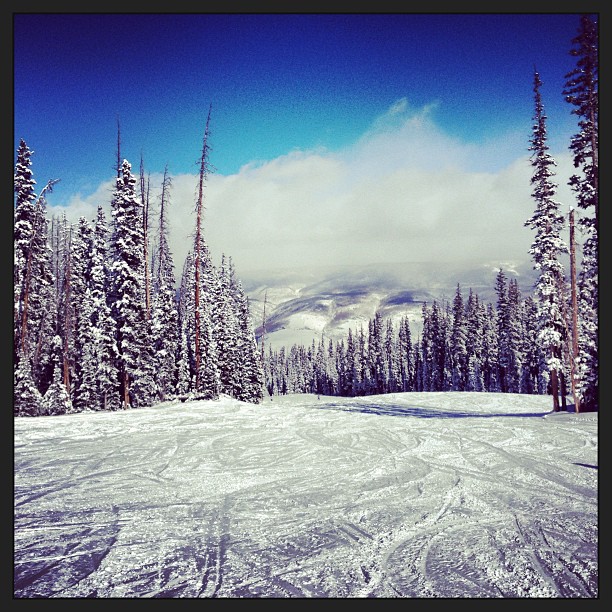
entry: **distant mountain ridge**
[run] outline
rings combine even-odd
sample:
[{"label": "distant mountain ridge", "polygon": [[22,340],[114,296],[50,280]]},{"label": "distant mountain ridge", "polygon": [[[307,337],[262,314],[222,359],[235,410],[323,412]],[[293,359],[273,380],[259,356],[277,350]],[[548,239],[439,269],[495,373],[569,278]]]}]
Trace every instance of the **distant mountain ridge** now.
[{"label": "distant mountain ridge", "polygon": [[263,332],[264,300],[265,304],[265,330],[264,343],[274,349],[295,344],[308,345],[321,338],[337,340],[346,337],[349,327],[355,332],[362,324],[367,329],[368,321],[379,311],[384,318],[391,317],[395,324],[402,316],[408,316],[414,339],[420,334],[422,305],[426,302],[453,300],[458,283],[465,301],[471,288],[483,302],[496,302],[495,278],[501,266],[508,278],[517,278],[520,289],[524,296],[531,293],[536,276],[530,263],[443,263],[411,262],[392,264],[374,264],[366,266],[332,266],[310,270],[300,269],[295,270],[281,269],[272,273],[260,274],[252,273],[243,278],[243,286],[249,298],[251,317],[258,342]]}]

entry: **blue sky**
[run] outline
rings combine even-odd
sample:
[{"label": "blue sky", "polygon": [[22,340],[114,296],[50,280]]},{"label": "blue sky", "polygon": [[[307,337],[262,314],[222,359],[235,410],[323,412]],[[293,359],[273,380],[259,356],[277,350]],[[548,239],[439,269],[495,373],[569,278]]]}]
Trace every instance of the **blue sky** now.
[{"label": "blue sky", "polygon": [[[187,176],[196,175],[207,111],[212,103],[210,163],[215,167],[208,194],[211,245],[231,255],[234,248],[243,262],[256,263],[248,251],[258,245],[238,244],[236,233],[213,226],[249,216],[280,234],[288,225],[313,224],[320,215],[292,217],[293,201],[302,200],[305,183],[317,190],[302,205],[324,201],[335,223],[349,216],[368,219],[354,193],[370,171],[372,181],[418,181],[411,172],[424,179],[427,172],[457,170],[463,180],[445,184],[449,191],[485,175],[497,179],[527,154],[533,113],[533,70],[540,72],[551,150],[563,158],[577,123],[562,95],[566,74],[576,66],[569,52],[579,24],[579,14],[14,14],[14,18],[14,151],[22,137],[33,151],[33,174],[41,188],[51,178],[60,178],[48,205],[83,212],[105,198],[100,186],[113,179],[116,160],[117,118],[121,125],[122,154],[138,173],[142,153],[146,172],[156,177],[167,164],[176,188],[177,241],[185,242],[189,189]],[[298,256],[304,245],[335,236],[328,227],[317,226],[313,234],[279,236]],[[312,250],[303,262],[354,259],[348,245],[345,252]],[[407,195],[416,211],[426,209],[424,189]],[[268,193],[269,209],[247,197]],[[278,251],[268,259],[254,257],[261,267],[279,260]],[[421,228],[437,232],[436,222],[421,219]],[[318,182],[324,173],[327,183],[305,182],[312,170]],[[389,258],[375,247],[369,257]],[[518,197],[529,200],[529,184]],[[437,175],[434,182],[455,180]],[[528,200],[524,209],[529,216],[532,206]],[[402,211],[401,201],[391,210]]]}]

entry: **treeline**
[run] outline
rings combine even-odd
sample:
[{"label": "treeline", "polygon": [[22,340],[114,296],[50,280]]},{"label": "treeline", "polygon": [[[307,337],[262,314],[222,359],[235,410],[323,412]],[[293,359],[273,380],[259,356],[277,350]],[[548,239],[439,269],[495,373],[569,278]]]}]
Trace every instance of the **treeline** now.
[{"label": "treeline", "polygon": [[[420,338],[412,339],[409,317],[403,316],[396,325],[391,318],[384,319],[379,312],[368,322],[367,328],[349,329],[347,337],[336,341],[322,338],[308,346],[294,344],[288,351],[283,347],[275,351],[269,347],[264,366],[267,392],[270,396],[291,393],[314,393],[326,395],[353,396],[412,391],[467,391],[545,394],[551,392],[549,371],[541,345],[537,341],[537,305],[531,295],[523,299],[516,279],[508,279],[501,268],[496,277],[497,305],[483,303],[471,288],[466,300],[458,284],[453,301],[423,303]],[[564,364],[561,373],[561,401],[565,406],[566,384],[569,367],[569,346],[566,346]]]},{"label": "treeline", "polygon": [[108,223],[101,205],[94,221],[81,217],[76,224],[69,224],[65,216],[47,219],[46,196],[53,188],[53,180],[37,196],[31,165],[31,152],[24,140],[20,141],[14,175],[16,196],[14,228],[14,416],[52,415],[76,412],[135,408],[178,397],[214,399],[223,394],[255,404],[263,399],[263,369],[251,322],[248,299],[237,276],[231,259],[223,256],[219,267],[214,266],[202,230],[202,184],[207,175],[207,122],[200,172],[200,191],[196,206],[197,218],[194,244],[185,261],[178,292],[176,288],[173,258],[168,243],[168,214],[171,182],[166,169],[160,192],[158,218],[153,249],[150,243],[150,187],[141,163],[139,190],[128,160],[118,161],[116,185],[111,202],[111,219]]}]

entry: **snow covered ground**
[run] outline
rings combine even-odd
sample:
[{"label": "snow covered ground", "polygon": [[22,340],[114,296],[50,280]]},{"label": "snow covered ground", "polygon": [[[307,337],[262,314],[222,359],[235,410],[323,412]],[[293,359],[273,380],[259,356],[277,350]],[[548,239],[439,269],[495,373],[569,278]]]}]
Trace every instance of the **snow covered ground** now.
[{"label": "snow covered ground", "polygon": [[551,399],[541,396],[453,392],[397,394],[359,398],[334,398],[299,395],[269,398],[260,406],[222,398],[218,401],[166,404],[118,413],[96,413],[15,419],[14,598],[288,597],[598,598],[598,414],[550,413]]}]

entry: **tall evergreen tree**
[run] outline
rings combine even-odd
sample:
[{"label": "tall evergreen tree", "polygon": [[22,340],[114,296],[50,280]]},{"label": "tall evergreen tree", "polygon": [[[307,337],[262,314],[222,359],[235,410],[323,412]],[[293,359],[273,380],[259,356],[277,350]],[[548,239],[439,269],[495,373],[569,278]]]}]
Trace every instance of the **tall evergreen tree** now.
[{"label": "tall evergreen tree", "polygon": [[193,253],[189,251],[184,260],[179,291],[178,307],[179,325],[179,343],[177,349],[177,393],[184,396],[193,392],[195,381],[195,358],[193,342],[193,337],[195,326],[195,321],[193,305],[193,284],[194,280]]},{"label": "tall evergreen tree", "polygon": [[453,301],[452,320],[452,325],[450,341],[450,352],[452,368],[452,390],[465,391],[468,385],[468,362],[467,339],[467,328],[465,317],[463,298],[460,285],[458,283]]},{"label": "tall evergreen tree", "polygon": [[70,347],[69,362],[73,373],[70,394],[74,409],[79,412],[90,407],[92,403],[97,400],[95,390],[95,356],[92,350],[93,342],[93,329],[91,323],[93,306],[90,287],[92,256],[93,232],[91,226],[85,217],[81,216],[75,229],[71,244],[70,256],[71,260],[70,267],[71,271],[70,304],[72,327],[75,335]]},{"label": "tall evergreen tree", "polygon": [[430,391],[434,390],[434,375],[435,367],[434,340],[436,335],[436,331],[434,327],[434,322],[431,315],[431,310],[425,301],[422,306],[422,335],[420,345],[420,390],[425,391]]},{"label": "tall evergreen tree", "polygon": [[68,222],[65,213],[62,213],[60,229],[60,236],[58,244],[61,275],[59,300],[57,305],[58,313],[57,333],[62,337],[62,356],[63,362],[62,371],[63,381],[66,388],[70,394],[72,384],[74,345],[75,337],[74,324],[73,301],[71,297],[71,278],[72,254],[71,248],[72,236],[72,227]]},{"label": "tall evergreen tree", "polygon": [[502,389],[501,381],[499,375],[499,360],[500,348],[499,335],[498,314],[492,303],[485,305],[481,303],[479,307],[482,311],[483,330],[482,335],[483,341],[481,361],[482,365],[484,385],[484,390],[488,392],[500,392]]},{"label": "tall evergreen tree", "polygon": [[346,390],[346,396],[353,397],[357,395],[357,385],[358,381],[357,366],[356,346],[352,331],[350,327],[347,334],[345,368],[346,376],[345,380]]},{"label": "tall evergreen tree", "polygon": [[388,318],[386,322],[384,341],[384,361],[386,369],[386,383],[385,392],[390,393],[394,393],[402,390],[401,383],[400,364],[398,350],[398,342],[395,337],[395,332],[392,319]]},{"label": "tall evergreen tree", "polygon": [[515,393],[522,393],[521,381],[523,361],[522,346],[523,330],[522,303],[522,299],[517,279],[515,278],[508,281],[508,314],[507,318],[508,326],[508,334],[509,366],[507,372],[508,392]]},{"label": "tall evergreen tree", "polygon": [[538,308],[538,331],[537,340],[546,356],[546,363],[550,376],[551,390],[554,411],[559,411],[559,374],[563,370],[562,353],[565,338],[567,322],[563,316],[563,297],[560,293],[564,271],[558,255],[569,252],[560,235],[564,225],[564,218],[560,211],[560,204],[554,198],[557,186],[553,181],[555,161],[548,153],[546,121],[540,90],[541,82],[539,74],[535,70],[534,79],[535,109],[533,131],[530,148],[533,173],[531,178],[532,196],[536,203],[535,213],[524,223],[535,230],[536,234],[529,251],[533,259],[535,269],[539,274],[535,286]]},{"label": "tall evergreen tree", "polygon": [[337,365],[336,353],[334,347],[333,340],[330,338],[327,345],[327,367],[326,376],[328,384],[328,395],[338,395],[338,382],[339,375]]},{"label": "tall evergreen tree", "polygon": [[42,396],[52,382],[53,370],[52,355],[50,345],[56,324],[55,293],[55,281],[52,264],[52,254],[48,242],[48,223],[46,215],[46,195],[51,192],[56,180],[49,181],[38,196],[34,192],[35,182],[31,166],[31,151],[22,138],[18,147],[14,175],[14,190],[15,194],[13,235],[14,239],[14,333],[13,340],[14,414],[35,416],[44,412]]},{"label": "tall evergreen tree", "polygon": [[413,348],[411,336],[410,324],[408,316],[405,316],[400,319],[398,334],[398,344],[397,348],[399,361],[401,391],[414,391],[414,375]]},{"label": "tall evergreen tree", "polygon": [[13,362],[15,367],[23,357],[31,361],[30,373],[36,385],[44,390],[49,386],[52,373],[49,345],[55,322],[54,296],[55,280],[53,273],[50,248],[48,242],[48,223],[46,215],[46,195],[51,192],[57,180],[49,181],[39,195],[35,195],[31,158],[32,152],[22,138],[17,153],[14,175],[14,188],[15,196],[13,233],[14,237],[14,343]]},{"label": "tall evergreen tree", "polygon": [[362,396],[368,393],[369,382],[368,363],[367,353],[368,349],[367,345],[367,341],[363,325],[361,325],[358,332],[356,332],[355,361],[355,381],[354,383],[355,395]]},{"label": "tall evergreen tree", "polygon": [[175,287],[174,264],[168,241],[169,227],[167,208],[170,202],[170,194],[171,180],[165,167],[160,200],[159,222],[154,261],[152,268],[152,304],[151,327],[151,343],[153,347],[155,363],[155,372],[154,376],[157,394],[157,398],[162,401],[176,392],[177,376],[177,355],[179,336],[178,312],[175,294]]},{"label": "tall evergreen tree", "polygon": [[347,396],[347,383],[346,360],[346,352],[343,338],[336,341],[334,353],[335,357],[335,368],[337,375],[336,394],[340,396]]},{"label": "tall evergreen tree", "polygon": [[52,254],[49,242],[48,223],[46,208],[46,197],[51,191],[56,181],[50,181],[38,196],[35,209],[36,219],[35,225],[36,230],[32,244],[31,254],[32,264],[30,270],[30,291],[28,311],[28,332],[34,379],[40,391],[44,393],[52,381],[53,371],[51,339],[54,335],[57,322],[57,314],[55,298],[55,278],[53,273]]},{"label": "tall evergreen tree", "polygon": [[153,385],[147,378],[143,361],[146,357],[146,340],[144,293],[144,281],[142,204],[135,192],[136,181],[131,170],[131,164],[126,160],[122,160],[121,175],[117,180],[112,202],[113,229],[111,239],[111,282],[110,301],[113,317],[117,324],[118,366],[122,408],[138,407],[150,403],[150,395]]},{"label": "tall evergreen tree", "polygon": [[549,370],[538,336],[540,319],[538,305],[533,297],[528,296],[523,303],[523,361],[521,389],[523,393],[534,394],[545,394],[548,388]]},{"label": "tall evergreen tree", "polygon": [[263,399],[264,379],[260,353],[257,347],[250,311],[249,301],[243,289],[241,282],[236,276],[231,257],[228,263],[228,287],[236,322],[236,359],[233,366],[235,371],[234,375],[238,385],[234,392],[235,398],[252,403],[260,403]]},{"label": "tall evergreen tree", "polygon": [[204,188],[206,180],[211,169],[209,160],[210,148],[209,140],[210,130],[211,104],[205,127],[200,165],[198,195],[196,201],[196,219],[193,255],[193,269],[194,279],[192,284],[193,292],[195,380],[195,391],[205,398],[216,398],[219,392],[220,384],[220,377],[218,366],[216,348],[214,341],[212,313],[213,285],[213,272],[209,253],[203,235]]},{"label": "tall evergreen tree", "polygon": [[441,346],[442,348],[441,361],[442,380],[441,391],[448,391],[452,389],[452,371],[451,348],[452,316],[450,304],[447,300],[443,313],[441,329]]},{"label": "tall evergreen tree", "polygon": [[598,410],[598,205],[598,23],[589,15],[582,15],[577,36],[572,41],[571,55],[576,58],[576,68],[566,75],[566,84],[563,93],[567,102],[573,105],[572,113],[579,117],[579,131],[571,140],[570,149],[573,155],[574,167],[580,171],[570,177],[569,183],[576,196],[578,207],[585,212],[578,222],[583,234],[582,263],[578,281],[578,333],[579,353],[577,357],[577,382],[579,398],[577,406],[586,411]]},{"label": "tall evergreen tree", "polygon": [[222,255],[221,267],[213,277],[212,297],[213,301],[212,318],[214,339],[216,347],[216,357],[220,383],[220,392],[236,398],[240,394],[241,384],[239,368],[240,353],[237,314],[233,297],[231,293],[229,272],[225,255]]},{"label": "tall evergreen tree", "polygon": [[33,177],[31,157],[32,152],[22,138],[17,153],[14,176],[14,189],[16,196],[15,200],[13,233],[14,239],[14,363],[17,364],[21,355],[27,353],[27,329],[24,319],[27,323],[27,306],[28,294],[27,277],[32,274],[28,272],[31,248],[36,230],[36,199],[35,188],[36,182]]},{"label": "tall evergreen tree", "polygon": [[424,371],[423,364],[422,341],[418,337],[413,346],[414,358],[413,356],[414,370],[412,389],[415,391],[420,392],[425,390],[424,383]]},{"label": "tall evergreen tree", "polygon": [[504,271],[500,268],[496,277],[497,309],[498,357],[499,387],[501,392],[520,393],[521,365],[521,324],[519,308],[520,304],[520,294],[516,280],[508,281]]},{"label": "tall evergreen tree", "polygon": [[484,372],[485,340],[484,336],[486,311],[484,307],[480,302],[477,294],[470,288],[468,299],[465,307],[466,333],[467,379],[467,390],[480,392],[486,389],[485,385]]},{"label": "tall evergreen tree", "polygon": [[108,242],[109,231],[102,206],[98,206],[97,215],[94,226],[91,257],[90,297],[92,304],[92,308],[90,316],[93,336],[92,341],[92,348],[96,365],[95,373],[97,396],[97,401],[90,407],[95,410],[117,410],[120,406],[120,391],[118,366],[119,360],[119,354],[116,337],[116,323],[112,317],[111,308],[109,304],[110,274],[108,256],[109,249]]}]

